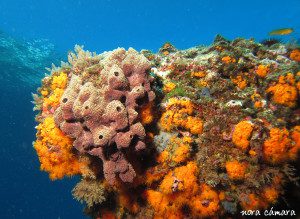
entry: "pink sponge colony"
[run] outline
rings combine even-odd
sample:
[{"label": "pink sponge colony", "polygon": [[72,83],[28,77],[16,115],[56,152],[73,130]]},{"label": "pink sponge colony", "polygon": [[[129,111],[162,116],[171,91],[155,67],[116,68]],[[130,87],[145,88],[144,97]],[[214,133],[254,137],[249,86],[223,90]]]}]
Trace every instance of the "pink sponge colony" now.
[{"label": "pink sponge colony", "polygon": [[142,55],[133,49],[126,50],[122,48],[117,49],[104,55],[93,55],[87,51],[83,51],[81,47],[75,47],[77,54],[71,53],[69,57],[70,69],[68,75],[69,80],[63,94],[60,99],[59,107],[54,111],[54,117],[56,125],[63,133],[74,140],[73,145],[81,154],[89,154],[100,158],[103,162],[103,168],[104,176],[110,184],[114,184],[117,176],[124,182],[132,182],[136,175],[132,165],[127,160],[122,152],[132,148],[134,153],[146,148],[144,141],[146,135],[144,127],[139,120],[138,113],[140,109],[148,103],[154,100],[155,95],[150,86],[150,78],[146,73],[150,66],[149,61]]}]

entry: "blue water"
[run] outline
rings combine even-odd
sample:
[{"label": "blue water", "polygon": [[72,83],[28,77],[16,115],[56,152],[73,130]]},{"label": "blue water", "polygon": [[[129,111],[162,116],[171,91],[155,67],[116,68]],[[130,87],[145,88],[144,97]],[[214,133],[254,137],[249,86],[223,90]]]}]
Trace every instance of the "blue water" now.
[{"label": "blue water", "polygon": [[83,1],[67,0],[53,1],[31,0],[0,0],[0,99],[1,103],[0,112],[1,117],[0,160],[0,218],[84,218],[82,211],[83,206],[72,198],[70,191],[78,180],[74,178],[51,182],[46,173],[39,171],[39,162],[31,144],[35,137],[35,125],[31,101],[31,92],[35,92],[40,80],[46,72],[43,67],[50,66],[52,62],[58,64],[60,59],[65,59],[67,51],[72,50],[75,44],[85,45],[85,48],[99,53],[105,50],[111,50],[117,47],[133,47],[138,50],[145,48],[156,52],[165,41],[170,41],[178,48],[182,49],[201,44],[210,44],[213,40],[214,36],[219,33],[230,39],[237,37],[254,38],[259,41],[268,37],[267,33],[276,28],[292,27],[296,31],[291,35],[280,38],[287,41],[300,38],[300,24],[299,20],[300,0],[278,1],[261,1],[257,0],[245,1],[229,0],[183,1],[143,1],[133,0],[124,1],[108,0],[104,1],[88,0]]}]

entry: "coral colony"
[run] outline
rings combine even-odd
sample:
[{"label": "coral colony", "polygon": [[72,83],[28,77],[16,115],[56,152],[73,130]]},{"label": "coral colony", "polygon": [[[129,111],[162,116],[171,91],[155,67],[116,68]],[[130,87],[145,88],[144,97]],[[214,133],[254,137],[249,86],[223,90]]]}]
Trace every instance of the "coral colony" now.
[{"label": "coral colony", "polygon": [[196,47],[185,50],[178,50],[169,43],[164,44],[157,54],[144,50],[138,52],[131,48],[127,50],[121,48],[98,55],[76,45],[75,52],[69,54],[68,63],[62,63],[61,67],[52,66],[51,73],[42,80],[42,85],[34,96],[35,108],[40,113],[35,117],[38,124],[34,146],[41,164],[41,170],[48,172],[51,180],[61,179],[66,176],[81,175],[81,180],[72,191],[74,197],[85,204],[85,213],[94,218],[199,218],[237,215],[244,210],[263,210],[274,206],[284,194],[284,189],[287,183],[297,181],[293,164],[296,160],[300,147],[299,102],[300,80],[300,50],[296,45],[277,42],[265,44],[239,38],[231,42],[218,35],[213,44],[207,47]]}]

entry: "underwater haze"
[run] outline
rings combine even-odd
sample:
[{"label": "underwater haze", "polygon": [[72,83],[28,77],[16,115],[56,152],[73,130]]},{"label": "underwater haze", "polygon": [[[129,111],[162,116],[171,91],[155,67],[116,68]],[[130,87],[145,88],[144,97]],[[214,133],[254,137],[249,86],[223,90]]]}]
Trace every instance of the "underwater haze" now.
[{"label": "underwater haze", "polygon": [[70,193],[74,186],[79,180],[78,176],[67,177],[62,180],[50,180],[47,172],[41,172],[39,159],[32,145],[36,138],[35,122],[34,118],[37,113],[33,111],[32,95],[41,85],[42,78],[49,73],[45,68],[51,68],[52,64],[60,65],[60,61],[67,61],[67,53],[72,50],[76,44],[83,45],[85,49],[99,53],[122,47],[126,49],[132,47],[138,51],[146,49],[156,53],[165,42],[170,42],[178,49],[186,49],[194,46],[211,44],[217,33],[230,40],[240,37],[247,38],[253,38],[258,42],[271,37],[267,34],[274,29],[285,28],[294,28],[291,34],[276,37],[283,42],[299,42],[300,34],[300,1],[258,0],[246,1],[230,0],[190,0],[180,1],[162,0],[147,1],[87,0],[83,1],[71,0],[50,0],[46,1],[36,0],[0,0],[0,92],[1,106],[0,111],[1,119],[1,152],[0,167],[1,171],[0,196],[0,219],[21,218],[25,219],[42,218],[54,218],[58,219],[73,218],[87,218],[82,212],[84,206],[74,199]]}]

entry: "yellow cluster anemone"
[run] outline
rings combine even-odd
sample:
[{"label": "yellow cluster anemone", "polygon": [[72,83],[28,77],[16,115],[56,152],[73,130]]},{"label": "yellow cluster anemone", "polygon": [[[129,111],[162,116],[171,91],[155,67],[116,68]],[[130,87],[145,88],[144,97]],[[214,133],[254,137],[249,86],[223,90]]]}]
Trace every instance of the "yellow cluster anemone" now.
[{"label": "yellow cluster anemone", "polygon": [[45,89],[42,90],[41,93],[44,97],[43,102],[43,112],[46,112],[50,110],[48,109],[55,108],[59,105],[59,104],[61,97],[63,94],[67,84],[68,80],[67,74],[63,72],[59,73],[61,74],[52,77],[52,82],[50,87],[50,91],[49,91]]},{"label": "yellow cluster anemone", "polygon": [[269,87],[266,91],[267,93],[271,93],[272,95],[272,101],[278,104],[285,105],[283,106],[293,107],[296,105],[297,99],[297,88],[296,88],[294,75],[291,73],[289,73],[285,76],[280,76],[277,83]]},{"label": "yellow cluster anemone", "polygon": [[260,77],[263,78],[267,76],[267,75],[270,71],[270,66],[268,65],[259,65],[256,70],[256,74]]},{"label": "yellow cluster anemone", "polygon": [[300,130],[299,126],[296,126],[290,134],[288,130],[284,128],[282,129],[276,128],[272,128],[270,131],[270,137],[264,142],[263,147],[263,155],[265,160],[270,163],[276,164],[296,159],[300,148],[299,145]]},{"label": "yellow cluster anemone", "polygon": [[68,137],[63,134],[60,129],[55,126],[54,117],[46,117],[44,121],[37,126],[37,139],[34,143],[34,147],[37,152],[41,165],[41,170],[49,172],[49,176],[51,180],[60,179],[66,176],[71,176],[80,173],[80,163],[77,159],[72,152],[72,140]]},{"label": "yellow cluster anemone", "polygon": [[203,124],[201,119],[195,116],[193,116],[194,112],[194,105],[191,100],[187,99],[184,99],[170,98],[167,104],[166,109],[166,110],[162,115],[160,122],[161,125],[164,130],[169,131],[179,127],[183,128],[189,131],[193,134],[202,134]]},{"label": "yellow cluster anemone", "polygon": [[54,90],[58,88],[64,89],[66,87],[68,78],[66,73],[62,72],[59,75],[53,76],[52,80],[51,89]]},{"label": "yellow cluster anemone", "polygon": [[232,140],[233,142],[236,146],[237,147],[243,150],[247,150],[250,144],[249,139],[251,136],[254,126],[250,121],[241,121],[235,126],[234,131],[232,136]]}]

